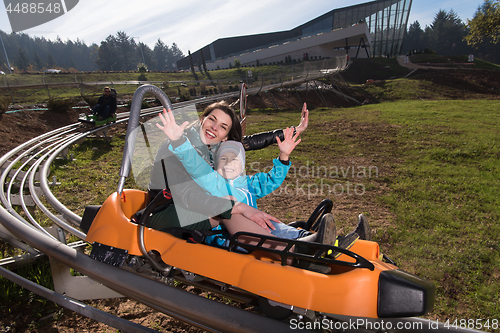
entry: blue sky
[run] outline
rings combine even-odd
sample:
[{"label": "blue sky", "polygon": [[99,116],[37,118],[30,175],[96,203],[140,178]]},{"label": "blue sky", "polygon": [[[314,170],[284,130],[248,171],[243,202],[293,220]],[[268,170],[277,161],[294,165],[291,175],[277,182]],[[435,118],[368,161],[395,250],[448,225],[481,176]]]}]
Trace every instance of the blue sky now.
[{"label": "blue sky", "polygon": [[[250,1],[232,0],[188,0],[180,1],[160,0],[136,1],[114,0],[101,1],[93,0],[80,0],[76,7],[62,16],[44,24],[24,31],[31,36],[42,36],[53,41],[58,35],[63,41],[70,39],[74,41],[78,38],[88,44],[99,43],[109,35],[115,35],[117,31],[123,31],[132,37],[137,37],[142,42],[153,48],[159,37],[167,46],[175,42],[186,55],[188,50],[195,51],[218,38],[288,30],[308,21],[330,10],[366,2],[355,0],[314,0],[308,1],[286,0],[254,0]],[[472,17],[484,0],[413,0],[409,22],[419,21],[422,27],[430,25],[435,15],[440,9],[448,11],[453,9],[464,22]],[[0,29],[8,33],[12,32],[8,19],[5,7],[0,7]]]}]

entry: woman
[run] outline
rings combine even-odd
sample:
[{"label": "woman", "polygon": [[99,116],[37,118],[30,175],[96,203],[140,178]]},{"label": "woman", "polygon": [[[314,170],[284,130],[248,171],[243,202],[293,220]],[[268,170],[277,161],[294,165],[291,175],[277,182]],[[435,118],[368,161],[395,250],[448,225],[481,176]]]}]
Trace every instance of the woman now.
[{"label": "woman", "polygon": [[[196,230],[209,230],[223,223],[230,235],[240,232],[246,232],[268,236],[272,235],[270,230],[275,228],[272,221],[277,221],[279,226],[281,221],[244,203],[210,195],[193,180],[180,161],[168,149],[170,143],[174,148],[186,140],[166,141],[160,149],[153,168],[150,189],[161,189],[159,181],[163,172],[164,186],[172,192],[174,203],[154,214],[148,220],[148,226],[160,230],[165,228],[182,226],[187,229]],[[241,129],[238,119],[230,107],[222,102],[210,105],[205,111],[200,120],[185,129],[184,135],[202,157],[213,167],[214,153],[220,143],[229,139],[239,141],[241,137]],[[320,222],[320,226],[316,234],[306,236],[300,240],[319,242],[327,241],[331,246],[335,242],[336,236],[335,222],[330,214],[325,214]],[[262,133],[243,140],[246,150],[259,149],[276,142],[276,137],[281,136],[280,140],[284,141],[284,134],[282,130],[278,130],[271,133]],[[331,270],[330,266],[309,262],[293,261],[292,258],[287,258],[288,264],[326,274]],[[307,127],[308,119],[308,111],[305,103],[302,112],[302,119],[298,131],[302,132]],[[280,242],[265,242],[262,246],[283,250],[286,245]],[[251,244],[256,244],[259,239],[244,236],[239,240]],[[166,133],[164,126],[157,124],[158,128]],[[185,128],[188,122],[184,122],[180,127]],[[292,247],[292,251],[305,251]],[[164,109],[164,117],[168,113]]]},{"label": "woman", "polygon": [[[174,195],[174,205],[169,205],[156,210],[148,220],[148,226],[160,230],[165,228],[182,226],[184,228],[194,230],[208,230],[218,225],[223,221],[230,234],[240,231],[244,231],[269,235],[270,229],[275,229],[271,221],[280,221],[269,214],[262,212],[243,203],[235,202],[227,199],[211,196],[194,182],[181,163],[177,158],[168,152],[168,147],[171,143],[168,139],[160,149],[155,160],[149,189],[150,195],[155,195],[160,189],[168,188]],[[224,101],[213,104],[206,108],[199,121],[187,127],[185,131],[186,136],[201,156],[212,166],[214,153],[221,142],[228,140],[242,141],[247,150],[260,149],[276,142],[276,136],[283,138],[283,130],[258,134],[241,139],[241,129],[239,121],[233,110]],[[306,104],[304,104],[301,121],[296,131],[300,133],[307,129],[308,119],[308,112]]]}]

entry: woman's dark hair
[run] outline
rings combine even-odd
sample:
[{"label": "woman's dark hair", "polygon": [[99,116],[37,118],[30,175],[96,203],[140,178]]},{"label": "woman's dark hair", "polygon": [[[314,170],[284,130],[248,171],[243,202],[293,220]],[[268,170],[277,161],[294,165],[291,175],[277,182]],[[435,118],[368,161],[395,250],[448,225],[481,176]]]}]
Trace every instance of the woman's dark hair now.
[{"label": "woman's dark hair", "polygon": [[201,121],[209,115],[213,110],[218,109],[222,111],[230,117],[232,122],[232,125],[228,134],[228,140],[232,140],[240,142],[242,141],[242,130],[239,118],[231,107],[224,101],[223,101],[213,103],[206,108],[203,112],[201,116]]}]

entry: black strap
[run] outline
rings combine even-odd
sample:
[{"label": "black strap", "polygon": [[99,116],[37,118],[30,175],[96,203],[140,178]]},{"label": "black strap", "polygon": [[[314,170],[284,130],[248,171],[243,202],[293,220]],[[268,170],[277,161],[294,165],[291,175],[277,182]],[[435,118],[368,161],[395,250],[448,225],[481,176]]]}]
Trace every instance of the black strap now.
[{"label": "black strap", "polygon": [[169,190],[164,189],[163,191],[158,192],[153,200],[147,204],[147,206],[143,209],[134,214],[132,220],[140,225],[146,226],[147,220],[155,208],[156,208],[160,205],[169,204],[173,204],[172,196]]},{"label": "black strap", "polygon": [[167,177],[165,164],[163,159],[161,159],[161,161],[163,172],[165,184],[165,187],[169,188],[168,187],[168,182]]}]

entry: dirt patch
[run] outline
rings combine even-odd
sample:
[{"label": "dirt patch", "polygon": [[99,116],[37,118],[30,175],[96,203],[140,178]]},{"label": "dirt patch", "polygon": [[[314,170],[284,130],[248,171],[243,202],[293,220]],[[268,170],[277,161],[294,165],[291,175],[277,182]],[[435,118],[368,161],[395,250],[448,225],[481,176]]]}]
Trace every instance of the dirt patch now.
[{"label": "dirt patch", "polygon": [[337,135],[354,148],[359,153],[355,156],[349,156],[337,155],[331,147],[317,147],[316,153],[322,156],[322,165],[315,166],[302,163],[297,163],[290,171],[285,182],[281,187],[286,190],[274,193],[259,200],[259,208],[281,219],[287,223],[298,220],[306,220],[317,205],[324,199],[329,199],[333,201],[332,213],[335,217],[339,236],[353,231],[358,221],[357,216],[361,213],[365,214],[368,218],[375,234],[395,218],[385,205],[381,204],[379,198],[389,193],[389,181],[393,175],[393,165],[399,163],[398,157],[388,154],[390,145],[394,149],[397,126],[380,123],[368,123],[347,121],[343,119],[315,126],[315,131],[320,135],[328,136]]},{"label": "dirt patch", "polygon": [[444,98],[453,99],[466,99],[475,98],[496,99],[500,99],[500,76],[498,71],[486,70],[445,70],[423,69],[418,69],[410,78],[429,81],[434,84],[446,87]]}]

